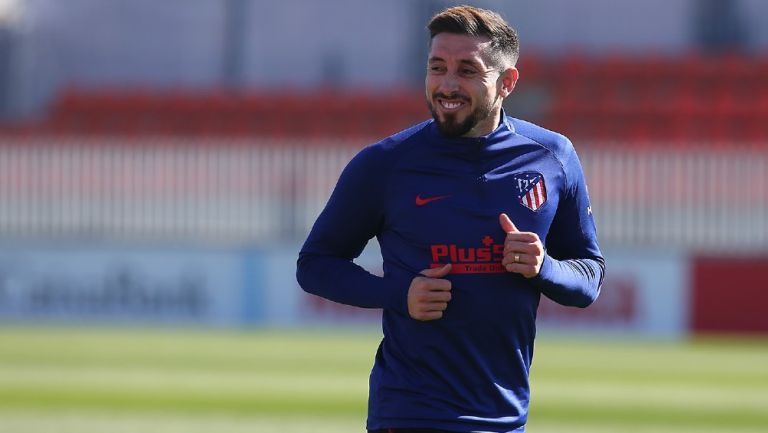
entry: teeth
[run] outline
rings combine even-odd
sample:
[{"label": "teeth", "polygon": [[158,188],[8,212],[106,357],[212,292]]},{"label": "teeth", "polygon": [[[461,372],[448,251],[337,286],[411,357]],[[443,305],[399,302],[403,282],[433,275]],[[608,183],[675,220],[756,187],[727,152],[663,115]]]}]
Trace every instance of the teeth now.
[{"label": "teeth", "polygon": [[443,108],[444,107],[448,109],[453,109],[457,108],[462,104],[459,102],[452,102],[442,101]]}]

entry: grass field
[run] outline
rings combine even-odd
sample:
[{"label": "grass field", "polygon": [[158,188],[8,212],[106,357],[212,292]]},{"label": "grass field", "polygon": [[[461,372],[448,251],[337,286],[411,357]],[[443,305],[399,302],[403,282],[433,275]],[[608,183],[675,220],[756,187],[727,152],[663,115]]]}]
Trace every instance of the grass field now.
[{"label": "grass field", "polygon": [[[63,329],[0,327],[0,433],[180,432],[336,433],[363,432],[369,368],[379,337],[375,332],[323,331],[266,331],[136,330],[67,328]],[[708,339],[685,343],[556,338],[544,335],[538,341],[533,371],[533,400],[528,431],[532,433],[573,433],[632,432],[663,433],[768,432],[768,339]]]}]

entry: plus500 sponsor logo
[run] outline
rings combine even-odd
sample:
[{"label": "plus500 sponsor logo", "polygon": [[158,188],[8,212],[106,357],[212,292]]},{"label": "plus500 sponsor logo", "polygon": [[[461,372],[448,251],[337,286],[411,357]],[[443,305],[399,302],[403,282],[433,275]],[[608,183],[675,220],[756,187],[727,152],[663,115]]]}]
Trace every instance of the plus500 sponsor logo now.
[{"label": "plus500 sponsor logo", "polygon": [[494,243],[494,239],[490,236],[486,236],[480,241],[483,246],[477,247],[460,247],[455,244],[436,244],[431,246],[431,250],[432,262],[430,267],[435,268],[441,267],[447,263],[452,263],[451,273],[456,274],[485,273],[503,273],[505,270],[501,263],[503,256],[504,245]]}]

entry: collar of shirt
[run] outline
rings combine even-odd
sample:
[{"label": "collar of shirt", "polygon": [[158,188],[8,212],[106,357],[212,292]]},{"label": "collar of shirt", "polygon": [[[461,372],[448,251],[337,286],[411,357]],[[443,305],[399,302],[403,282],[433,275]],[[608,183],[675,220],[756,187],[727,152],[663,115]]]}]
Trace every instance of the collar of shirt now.
[{"label": "collar of shirt", "polygon": [[449,149],[453,152],[469,155],[471,154],[481,157],[486,157],[491,154],[507,151],[516,145],[530,143],[531,140],[516,133],[512,118],[508,117],[503,109],[501,111],[501,118],[498,127],[492,132],[487,135],[478,137],[464,137],[446,138],[439,131],[434,119],[429,127],[432,140],[435,145]]}]

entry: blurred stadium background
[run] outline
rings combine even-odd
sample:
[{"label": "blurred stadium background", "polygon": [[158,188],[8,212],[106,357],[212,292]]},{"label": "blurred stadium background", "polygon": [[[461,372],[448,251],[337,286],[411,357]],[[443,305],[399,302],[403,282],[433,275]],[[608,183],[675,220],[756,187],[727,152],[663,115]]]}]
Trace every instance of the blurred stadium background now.
[{"label": "blurred stadium background", "polygon": [[[296,253],[346,161],[363,146],[428,117],[422,94],[427,19],[438,9],[458,2],[435,0],[284,0],[0,0],[0,432],[362,432],[368,374],[379,337],[378,312],[341,307],[302,293],[294,279]],[[500,11],[521,34],[521,81],[506,107],[509,113],[571,136],[583,162],[609,271],[600,300],[586,311],[542,303],[534,375],[531,432],[764,432],[768,425],[768,24],[768,3],[760,0],[522,1],[466,1]],[[380,271],[375,244],[359,260],[372,271]]]}]

